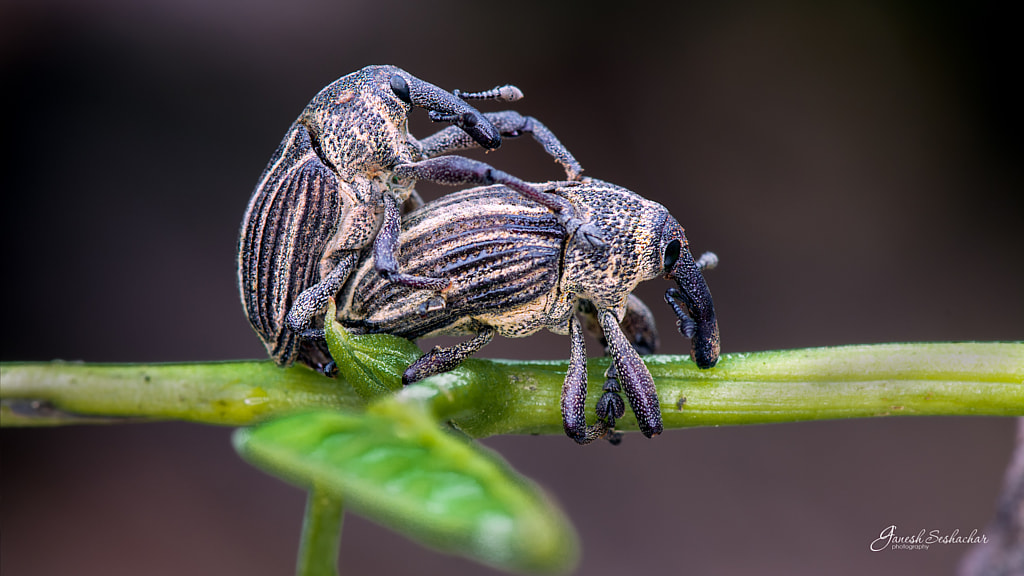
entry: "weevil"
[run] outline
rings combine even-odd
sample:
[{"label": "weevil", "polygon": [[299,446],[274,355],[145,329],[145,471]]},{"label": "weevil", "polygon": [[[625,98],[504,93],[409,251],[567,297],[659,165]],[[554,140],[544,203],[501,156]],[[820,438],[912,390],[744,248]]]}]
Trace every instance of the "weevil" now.
[{"label": "weevil", "polygon": [[[568,203],[485,163],[445,153],[476,146],[494,150],[503,138],[530,133],[565,170],[568,179],[578,179],[582,170],[578,162],[547,128],[537,120],[511,111],[482,114],[466,102],[475,99],[517,100],[523,93],[511,85],[474,93],[449,93],[394,66],[370,66],[341,78],[319,91],[292,125],[266,167],[251,198],[241,227],[238,262],[238,280],[245,313],[276,363],[287,366],[297,360],[318,369],[330,360],[320,327],[328,299],[334,296],[363,252],[372,248],[377,273],[397,284],[416,289],[429,289],[435,306],[443,306],[447,279],[407,273],[394,259],[402,207],[421,204],[413,186],[418,178],[450,185],[500,183],[551,210],[567,231],[576,231],[581,224]],[[432,119],[453,124],[419,142],[407,132],[407,116],[413,106],[427,109]],[[579,232],[594,243],[601,242],[586,226]]]},{"label": "weevil", "polygon": [[[352,333],[387,333],[412,339],[440,335],[472,335],[469,340],[453,346],[432,348],[405,371],[402,381],[409,383],[453,369],[497,335],[522,338],[543,329],[570,336],[570,362],[562,393],[563,425],[568,436],[583,444],[610,431],[625,409],[618,392],[623,389],[644,435],[650,437],[663,431],[655,383],[637,351],[652,352],[658,343],[649,310],[631,293],[639,282],[662,276],[678,284],[666,291],[666,299],[677,316],[679,332],[691,339],[691,356],[699,368],[712,368],[719,358],[720,338],[712,297],[701,271],[718,262],[710,252],[696,262],[690,253],[683,229],[663,206],[613,184],[592,181],[548,183],[544,187],[572,204],[578,216],[601,231],[606,243],[596,250],[577,237],[567,234],[551,212],[503,186],[474,188],[449,194],[406,215],[398,244],[398,264],[410,273],[451,279],[445,308],[431,308],[428,295],[379,274],[371,256],[359,264],[340,295],[337,318]],[[597,404],[598,424],[588,427],[585,420],[586,362],[583,329],[579,316],[601,338],[613,360],[604,394]]]}]

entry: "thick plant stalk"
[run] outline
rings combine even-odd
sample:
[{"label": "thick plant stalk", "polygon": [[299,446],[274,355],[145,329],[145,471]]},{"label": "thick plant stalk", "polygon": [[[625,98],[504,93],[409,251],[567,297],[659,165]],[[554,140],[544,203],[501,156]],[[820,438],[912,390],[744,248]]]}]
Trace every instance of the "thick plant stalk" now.
[{"label": "thick plant stalk", "polygon": [[[910,415],[1024,416],[1024,342],[1007,343],[926,343],[863,345],[724,355],[716,368],[699,371],[686,356],[650,356],[645,358],[657,386],[666,428]],[[312,409],[361,407],[365,402],[344,379],[329,379],[303,367],[281,369],[266,361],[220,363],[95,365],[76,363],[7,363],[0,365],[0,414],[4,426],[44,425],[129,419],[178,420],[233,426],[255,424],[283,414]],[[403,401],[429,403],[434,413],[475,437],[503,434],[562,433],[559,397],[567,365],[563,362],[469,360],[461,368],[399,391]],[[590,402],[597,402],[608,358],[588,361]],[[630,413],[618,423],[621,430],[637,429]],[[405,367],[394,365],[396,376]]]}]

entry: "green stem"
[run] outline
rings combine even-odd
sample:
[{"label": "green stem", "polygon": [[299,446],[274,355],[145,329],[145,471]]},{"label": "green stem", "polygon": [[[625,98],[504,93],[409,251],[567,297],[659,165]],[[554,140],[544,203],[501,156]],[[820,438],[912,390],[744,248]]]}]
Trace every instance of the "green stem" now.
[{"label": "green stem", "polygon": [[[688,358],[671,356],[645,357],[657,385],[666,428],[906,415],[1024,415],[1024,342],[1009,343],[926,343],[863,345],[724,355],[715,369],[698,370]],[[282,370],[265,361],[193,364],[103,365],[60,363],[8,363],[0,365],[0,406],[3,426],[57,424],[108,418],[172,419],[226,425],[248,425],[302,409],[362,407],[365,403],[343,379],[331,380],[301,366]],[[502,434],[562,433],[559,400],[566,362],[530,362],[470,359],[461,368],[407,388],[398,394],[400,401],[428,403],[439,417],[449,420],[474,437]],[[589,361],[589,404],[599,398],[607,357]],[[637,428],[629,412],[618,427],[628,430]]]},{"label": "green stem", "polygon": [[248,361],[152,364],[95,364],[59,362],[45,363],[0,363],[0,391],[3,425],[38,425],[94,422],[101,418],[116,419],[178,420],[221,425],[247,425],[268,419],[278,414],[313,408],[356,408],[365,404],[345,384],[321,376],[306,368],[279,369],[270,361]]},{"label": "green stem", "polygon": [[309,492],[303,524],[296,572],[297,576],[338,576],[337,563],[343,520],[343,499],[330,491],[314,486]]}]

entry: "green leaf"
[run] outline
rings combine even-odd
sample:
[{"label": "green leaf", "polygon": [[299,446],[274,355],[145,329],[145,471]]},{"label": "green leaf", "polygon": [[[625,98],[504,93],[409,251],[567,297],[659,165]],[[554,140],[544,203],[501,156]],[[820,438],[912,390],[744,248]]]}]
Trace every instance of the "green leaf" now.
[{"label": "green leaf", "polygon": [[497,455],[477,444],[444,431],[421,409],[389,399],[361,414],[327,411],[291,416],[237,432],[234,440],[239,453],[254,464],[304,487],[315,487],[342,495],[348,508],[415,540],[445,552],[463,555],[506,570],[551,573],[566,572],[576,565],[578,549],[574,530],[556,505],[535,485],[515,471]]},{"label": "green leaf", "polygon": [[360,397],[368,401],[397,391],[402,389],[402,375],[406,368],[423,354],[414,343],[406,339],[386,334],[351,335],[336,320],[336,303],[331,299],[326,318],[331,320],[325,323],[326,338],[328,347],[341,375],[351,384]]}]

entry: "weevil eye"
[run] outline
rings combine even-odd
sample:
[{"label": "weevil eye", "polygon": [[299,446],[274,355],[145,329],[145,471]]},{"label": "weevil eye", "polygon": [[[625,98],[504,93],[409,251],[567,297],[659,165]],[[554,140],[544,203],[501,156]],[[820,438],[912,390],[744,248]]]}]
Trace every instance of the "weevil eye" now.
[{"label": "weevil eye", "polygon": [[390,79],[390,86],[395,95],[399,97],[403,101],[408,104],[412,105],[409,86],[405,78],[398,74],[393,74]]},{"label": "weevil eye", "polygon": [[466,128],[470,128],[475,127],[478,123],[478,118],[475,113],[467,112],[462,115],[461,121],[461,125]]},{"label": "weevil eye", "polygon": [[669,274],[680,255],[681,245],[679,239],[672,239],[667,245],[664,252],[663,269],[665,274]]}]

